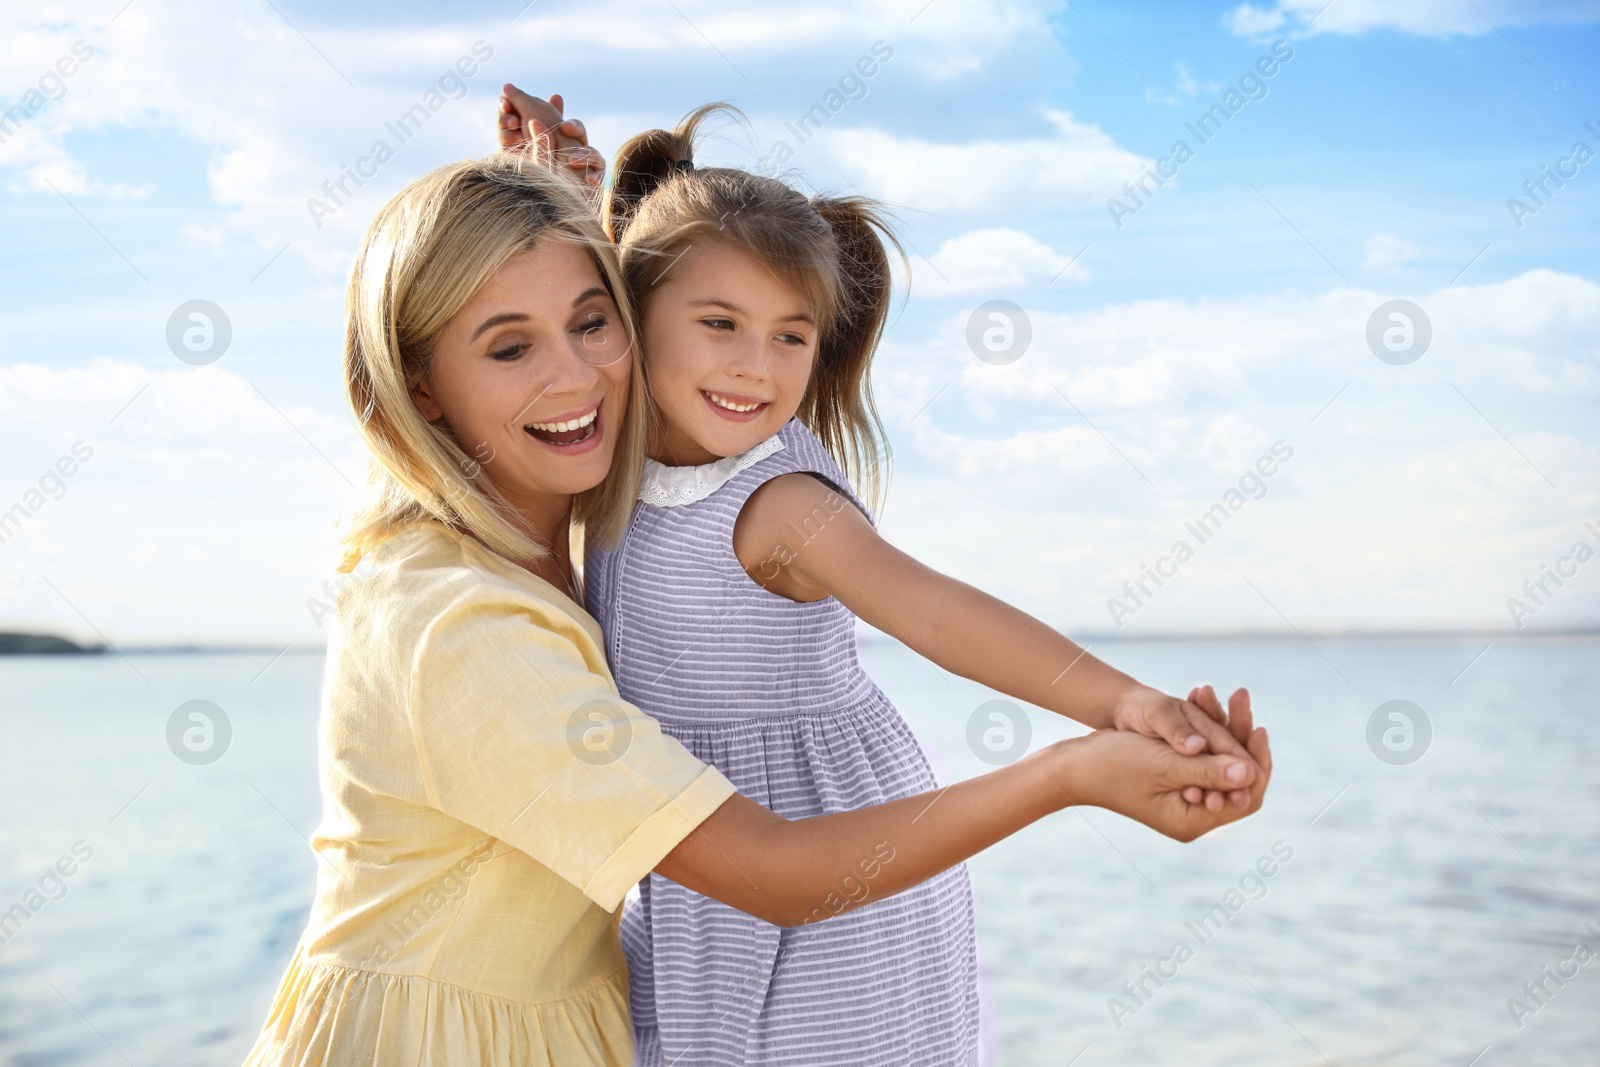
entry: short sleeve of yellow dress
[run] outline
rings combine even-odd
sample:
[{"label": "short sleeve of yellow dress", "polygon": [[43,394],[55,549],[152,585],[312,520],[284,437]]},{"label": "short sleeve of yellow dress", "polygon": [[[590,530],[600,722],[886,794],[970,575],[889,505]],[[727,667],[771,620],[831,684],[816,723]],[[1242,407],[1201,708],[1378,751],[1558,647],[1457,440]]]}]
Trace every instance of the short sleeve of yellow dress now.
[{"label": "short sleeve of yellow dress", "polygon": [[323,690],[320,753],[325,815],[311,841],[319,859],[317,891],[309,922],[246,1065],[494,1065],[627,1065],[633,1057],[626,970],[617,933],[617,909],[627,891],[736,790],[720,773],[697,760],[615,692],[596,624],[580,607],[543,581],[436,523],[407,527],[374,550],[341,590]]}]

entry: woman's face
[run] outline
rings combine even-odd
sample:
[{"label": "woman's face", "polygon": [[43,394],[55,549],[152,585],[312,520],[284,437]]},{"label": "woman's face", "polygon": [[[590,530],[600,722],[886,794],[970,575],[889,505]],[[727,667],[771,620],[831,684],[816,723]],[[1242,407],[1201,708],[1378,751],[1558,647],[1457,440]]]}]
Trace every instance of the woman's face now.
[{"label": "woman's face", "polygon": [[588,249],[575,241],[550,236],[507,262],[451,320],[438,340],[428,378],[412,393],[419,410],[428,421],[446,421],[463,448],[514,506],[531,515],[544,515],[567,506],[572,495],[598,486],[608,472],[628,401],[631,361],[626,330]]}]

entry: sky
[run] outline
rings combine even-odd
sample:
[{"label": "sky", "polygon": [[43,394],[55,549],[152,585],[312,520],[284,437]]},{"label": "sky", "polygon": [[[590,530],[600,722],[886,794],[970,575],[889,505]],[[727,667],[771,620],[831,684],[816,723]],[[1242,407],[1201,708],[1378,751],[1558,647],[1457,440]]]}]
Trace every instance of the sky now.
[{"label": "sky", "polygon": [[[338,527],[365,476],[365,457],[339,390],[342,291],[362,230],[385,199],[434,166],[491,150],[498,87],[509,79],[540,95],[560,91],[608,158],[625,138],[717,99],[734,103],[750,122],[720,126],[705,160],[779,172],[806,190],[865,193],[890,205],[909,253],[910,275],[873,373],[895,456],[883,533],[912,554],[1077,635],[1454,630],[1542,633],[1600,624],[1600,244],[1600,4],[1589,0],[1325,0],[1230,4],[804,0],[763,11],[720,0],[420,4],[384,2],[97,0],[0,8],[0,257],[0,629],[36,629],[120,645],[321,642]],[[402,142],[390,126],[419,102],[429,117]]]}]

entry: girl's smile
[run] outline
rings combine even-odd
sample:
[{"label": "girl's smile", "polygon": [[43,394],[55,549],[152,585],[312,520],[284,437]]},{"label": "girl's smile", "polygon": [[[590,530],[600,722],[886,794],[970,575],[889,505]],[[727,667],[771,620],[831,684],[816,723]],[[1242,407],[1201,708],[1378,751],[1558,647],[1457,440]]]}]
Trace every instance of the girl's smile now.
[{"label": "girl's smile", "polygon": [[755,420],[769,406],[769,402],[749,398],[738,394],[701,390],[701,394],[716,414],[735,422],[747,422]]}]

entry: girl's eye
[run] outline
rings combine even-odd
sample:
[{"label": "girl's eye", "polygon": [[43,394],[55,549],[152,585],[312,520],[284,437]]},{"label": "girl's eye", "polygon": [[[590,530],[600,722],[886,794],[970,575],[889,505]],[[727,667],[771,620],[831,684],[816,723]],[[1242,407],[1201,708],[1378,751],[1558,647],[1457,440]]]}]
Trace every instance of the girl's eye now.
[{"label": "girl's eye", "polygon": [[779,340],[786,344],[800,346],[804,346],[807,342],[805,338],[799,335],[791,333],[779,334]]},{"label": "girl's eye", "polygon": [[490,357],[496,361],[507,362],[517,358],[530,346],[525,343],[519,343],[490,353]]},{"label": "girl's eye", "polygon": [[734,324],[731,319],[723,318],[709,318],[700,320],[705,324],[716,330],[728,331],[734,329]]}]

